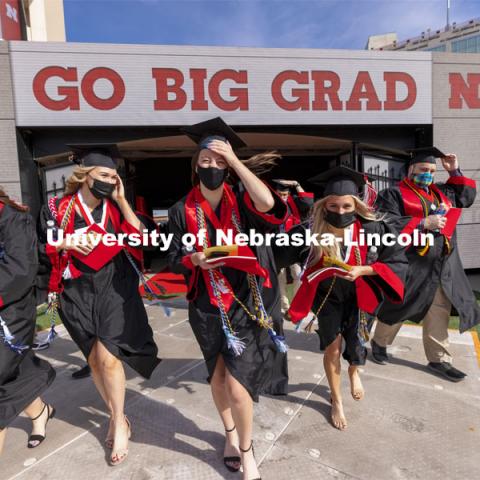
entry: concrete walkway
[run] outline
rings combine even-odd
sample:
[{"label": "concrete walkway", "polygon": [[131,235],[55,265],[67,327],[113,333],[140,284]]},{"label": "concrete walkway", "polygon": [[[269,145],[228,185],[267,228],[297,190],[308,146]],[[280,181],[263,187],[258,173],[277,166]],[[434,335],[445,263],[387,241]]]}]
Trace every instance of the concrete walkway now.
[{"label": "concrete walkway", "polygon": [[[316,334],[296,333],[288,323],[290,394],[284,398],[263,397],[255,409],[255,447],[264,480],[361,479],[365,480],[386,479],[477,479],[478,449],[480,442],[480,384],[479,349],[470,333],[462,335],[452,332],[451,337],[456,366],[469,374],[461,384],[454,384],[432,375],[425,370],[420,327],[404,326],[392,350],[395,358],[390,366],[380,366],[368,361],[362,373],[367,398],[356,403],[349,394],[348,382],[344,381],[344,403],[349,426],[345,432],[336,431],[329,423],[329,394]],[[27,450],[26,445],[30,422],[20,417],[9,430],[4,454],[0,459],[0,478],[29,480],[152,479],[241,479],[241,474],[229,474],[221,462],[224,437],[206,382],[206,370],[188,324],[185,306],[179,301],[168,319],[157,305],[147,308],[163,360],[150,381],[143,381],[128,370],[126,410],[134,426],[128,461],[118,467],[109,467],[103,443],[107,428],[107,417],[90,378],[76,381],[70,378],[71,372],[83,364],[83,359],[64,330],[60,328],[61,335],[44,354],[57,368],[57,378],[45,398],[57,407],[57,417],[49,424],[47,440],[37,449]]]}]

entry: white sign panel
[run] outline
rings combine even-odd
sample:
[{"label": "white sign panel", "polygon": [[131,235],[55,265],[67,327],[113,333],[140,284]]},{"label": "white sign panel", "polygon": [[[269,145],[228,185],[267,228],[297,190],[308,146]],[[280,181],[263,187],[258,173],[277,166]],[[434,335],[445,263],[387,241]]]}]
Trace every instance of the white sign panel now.
[{"label": "white sign panel", "polygon": [[177,125],[190,124],[219,115],[232,125],[265,125],[392,124],[432,124],[431,56],[429,52],[387,52],[291,49],[262,49],[219,47],[181,47],[19,42],[10,43],[17,126]]}]

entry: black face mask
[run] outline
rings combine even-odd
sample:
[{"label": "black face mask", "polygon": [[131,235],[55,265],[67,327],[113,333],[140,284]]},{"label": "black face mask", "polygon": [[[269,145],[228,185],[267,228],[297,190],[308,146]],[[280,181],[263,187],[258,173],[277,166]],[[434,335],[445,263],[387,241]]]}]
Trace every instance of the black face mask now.
[{"label": "black face mask", "polygon": [[214,167],[202,167],[198,166],[197,171],[199,178],[201,182],[207,189],[212,190],[217,190],[224,181],[228,173],[228,168],[221,169]]},{"label": "black face mask", "polygon": [[93,184],[89,187],[92,194],[95,198],[100,199],[106,198],[111,196],[111,195],[115,189],[116,185],[96,179],[92,177],[93,179]]},{"label": "black face mask", "polygon": [[345,213],[341,214],[327,210],[325,216],[325,220],[331,225],[336,228],[343,228],[347,227],[355,222],[356,218],[356,213],[354,212]]}]

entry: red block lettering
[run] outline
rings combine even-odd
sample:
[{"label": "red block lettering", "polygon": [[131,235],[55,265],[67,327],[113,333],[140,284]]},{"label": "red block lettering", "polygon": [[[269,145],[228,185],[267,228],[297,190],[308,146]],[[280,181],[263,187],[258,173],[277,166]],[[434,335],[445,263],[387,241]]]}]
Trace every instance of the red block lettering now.
[{"label": "red block lettering", "polygon": [[50,110],[57,111],[68,110],[79,110],[80,108],[78,88],[61,86],[57,87],[57,95],[65,97],[59,100],[52,99],[46,92],[45,86],[47,81],[53,77],[58,77],[65,81],[77,81],[77,69],[73,67],[65,68],[57,66],[50,66],[42,69],[34,77],[32,86],[34,95],[36,99],[41,105]]},{"label": "red block lettering", "polygon": [[[152,68],[152,76],[156,82],[156,98],[154,102],[154,110],[179,110],[185,107],[187,99],[185,91],[181,88],[184,83],[184,78],[183,73],[179,70],[171,68]],[[169,101],[169,93],[174,94],[175,98]],[[168,84],[169,80],[173,81],[173,84]]]},{"label": "red block lettering", "polygon": [[[333,110],[342,110],[342,102],[339,98],[338,93],[340,86],[340,77],[335,72],[327,71],[312,71],[311,74],[314,85],[314,99],[312,103],[312,110],[328,110],[328,105],[326,99],[328,97]],[[325,84],[329,81],[329,85]]]},{"label": "red block lettering", "polygon": [[273,80],[271,89],[272,97],[276,104],[285,111],[304,110],[309,110],[309,89],[292,88],[291,93],[292,97],[296,98],[296,100],[290,101],[285,98],[282,93],[282,88],[284,83],[289,80],[295,81],[297,84],[308,85],[309,81],[309,76],[307,71],[300,72],[291,70],[287,70],[279,73]]},{"label": "red block lettering", "polygon": [[361,99],[366,99],[366,110],[381,110],[382,106],[377,94],[369,73],[365,71],[360,71],[357,76],[349,99],[346,104],[346,109],[354,111],[357,110],[361,110]]},{"label": "red block lettering", "polygon": [[[112,69],[103,67],[98,67],[92,69],[86,73],[82,80],[81,85],[82,94],[88,104],[94,108],[101,110],[111,110],[117,107],[123,100],[125,96],[125,85],[120,75]],[[105,99],[98,97],[95,93],[94,88],[95,82],[100,79],[106,79],[113,85],[113,92],[111,96]]]},{"label": "red block lettering", "polygon": [[220,86],[223,81],[228,79],[232,80],[238,84],[247,84],[248,80],[246,71],[238,71],[225,69],[214,74],[211,79],[208,88],[210,97],[215,106],[225,111],[244,110],[248,110],[248,88],[230,88],[229,95],[235,99],[229,101],[224,99],[220,94]]},{"label": "red block lettering", "polygon": [[449,73],[449,80],[451,91],[449,101],[449,109],[463,109],[463,100],[468,108],[475,109],[480,108],[480,98],[479,93],[480,77],[480,73],[467,73],[467,82],[466,83],[461,73]]},{"label": "red block lettering", "polygon": [[[384,72],[384,80],[386,84],[386,100],[384,103],[384,110],[406,110],[412,107],[415,103],[417,96],[417,89],[415,79],[405,72]],[[402,100],[397,100],[397,82],[403,82],[407,88],[407,96]]]}]

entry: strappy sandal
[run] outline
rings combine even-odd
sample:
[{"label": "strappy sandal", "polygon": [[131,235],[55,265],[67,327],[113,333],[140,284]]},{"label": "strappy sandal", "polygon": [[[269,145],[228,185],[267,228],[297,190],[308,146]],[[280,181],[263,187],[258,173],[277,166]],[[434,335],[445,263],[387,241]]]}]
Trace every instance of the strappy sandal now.
[{"label": "strappy sandal", "polygon": [[[53,406],[50,411],[50,405],[44,403],[43,409],[39,415],[31,420],[34,421],[41,417],[47,407],[47,419],[44,426],[45,435],[37,435],[39,434],[30,435],[28,439],[27,447],[31,449],[39,446],[46,438],[46,428],[49,420],[55,416],[56,411]],[[34,445],[33,442],[39,442]]]},{"label": "strappy sandal", "polygon": [[[114,439],[113,436],[108,436],[108,433],[104,443],[106,447],[106,448],[111,450],[113,447],[113,443]],[[128,438],[130,441],[131,435],[131,425],[129,420],[128,417],[125,416],[126,423],[127,423],[129,427],[129,431]],[[109,423],[113,422],[112,421],[112,418],[110,418]]]},{"label": "strappy sandal", "polygon": [[[116,452],[112,452],[109,463],[112,466],[117,466],[124,462],[127,458],[129,451],[127,447],[126,449],[120,450]],[[131,435],[131,426],[130,421],[129,421],[127,416],[125,416],[125,423],[126,421],[128,427],[128,431],[127,438],[130,439]],[[114,459],[116,456],[116,460]]]},{"label": "strappy sandal", "polygon": [[[242,449],[240,446],[239,448],[242,453],[247,453],[251,450],[254,457],[255,459],[255,453],[253,445],[253,439],[248,449]],[[253,480],[262,480],[261,477],[256,477],[258,478],[252,479]]]},{"label": "strappy sandal", "polygon": [[[237,468],[233,467],[227,464],[230,463],[241,463],[241,458],[238,456],[228,456],[223,458],[224,464],[227,469],[231,472],[234,473],[238,472],[240,470],[240,466]],[[225,429],[226,434],[227,433],[231,433],[236,429],[236,425],[231,429]]]}]

